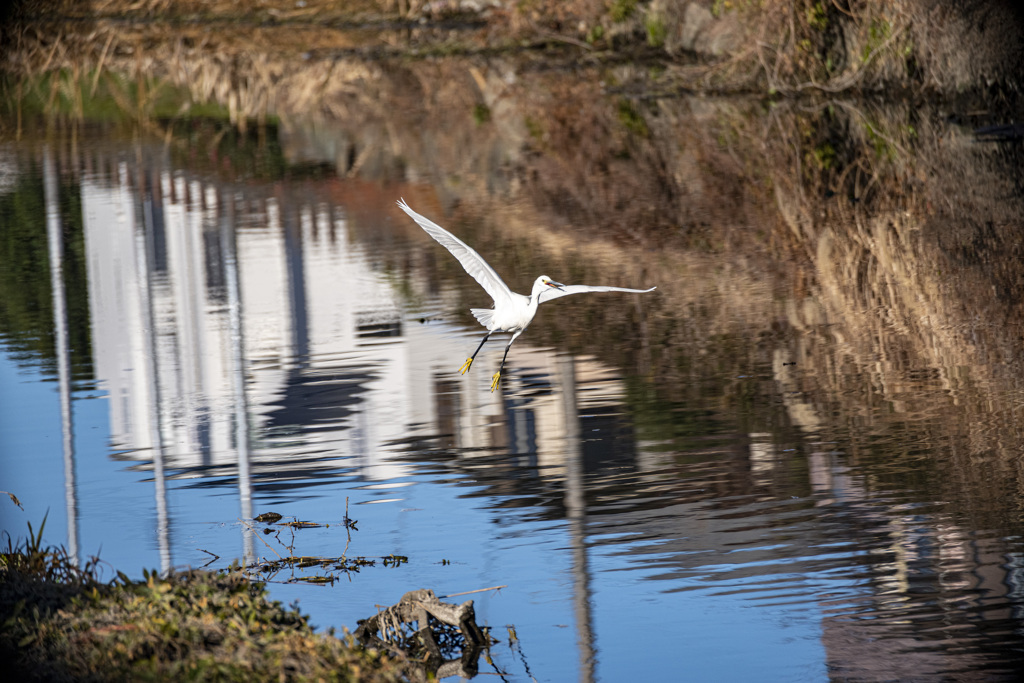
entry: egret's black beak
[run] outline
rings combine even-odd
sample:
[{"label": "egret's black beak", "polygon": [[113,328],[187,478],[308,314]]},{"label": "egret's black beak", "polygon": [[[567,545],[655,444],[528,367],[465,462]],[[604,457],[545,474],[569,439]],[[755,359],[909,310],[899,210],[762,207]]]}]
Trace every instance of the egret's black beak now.
[{"label": "egret's black beak", "polygon": [[564,285],[561,283],[549,280],[549,281],[545,283],[549,286],[554,287],[560,289],[564,288]]}]

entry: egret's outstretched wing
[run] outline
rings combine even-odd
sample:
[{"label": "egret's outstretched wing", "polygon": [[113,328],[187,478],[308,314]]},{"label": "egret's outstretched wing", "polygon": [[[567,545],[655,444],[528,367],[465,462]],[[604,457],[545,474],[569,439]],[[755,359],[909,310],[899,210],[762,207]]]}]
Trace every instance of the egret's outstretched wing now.
[{"label": "egret's outstretched wing", "polygon": [[565,296],[574,294],[596,292],[617,292],[644,293],[652,291],[657,287],[646,289],[635,289],[607,286],[569,285],[565,285],[558,288],[552,287],[541,292],[538,299],[539,303],[544,303]]},{"label": "egret's outstretched wing", "polygon": [[494,299],[496,306],[509,300],[511,291],[496,272],[477,252],[451,233],[413,210],[405,202],[403,198],[397,202],[399,207],[423,228],[429,235],[453,254],[460,262],[464,268],[487,292]]}]

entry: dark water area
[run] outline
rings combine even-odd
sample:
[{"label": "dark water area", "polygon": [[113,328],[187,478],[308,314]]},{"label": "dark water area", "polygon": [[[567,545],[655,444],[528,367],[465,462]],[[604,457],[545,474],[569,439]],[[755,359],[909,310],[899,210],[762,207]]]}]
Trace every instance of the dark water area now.
[{"label": "dark water area", "polygon": [[[478,669],[516,681],[659,679],[716,680],[1018,680],[1024,670],[1024,493],[1021,145],[1011,107],[871,99],[768,101],[745,97],[623,96],[622,82],[650,87],[654,75],[629,63],[547,70],[488,55],[389,62],[357,59],[331,55],[331,77],[318,82],[319,57],[277,81],[274,118],[240,125],[222,110],[175,117],[136,92],[134,118],[103,117],[116,76],[88,76],[95,99],[42,125],[5,118],[0,165],[0,487],[17,495],[25,509],[0,504],[2,530],[16,539],[47,515],[44,539],[136,577],[146,568],[246,566],[285,555],[376,560],[357,571],[291,566],[268,577],[272,598],[299,605],[319,627],[349,627],[419,587],[445,595],[504,585],[469,597],[497,642]],[[659,288],[651,294],[578,295],[547,304],[511,350],[498,391],[489,391],[503,344],[488,343],[466,376],[457,371],[484,334],[468,311],[490,301],[457,262],[395,206],[399,198],[472,244],[518,292],[542,272],[562,282]],[[252,80],[214,103],[236,112],[265,96]],[[251,521],[269,511],[327,526],[292,531]],[[223,80],[212,63],[191,62],[191,93]],[[320,83],[315,112],[306,107],[307,83]]]}]

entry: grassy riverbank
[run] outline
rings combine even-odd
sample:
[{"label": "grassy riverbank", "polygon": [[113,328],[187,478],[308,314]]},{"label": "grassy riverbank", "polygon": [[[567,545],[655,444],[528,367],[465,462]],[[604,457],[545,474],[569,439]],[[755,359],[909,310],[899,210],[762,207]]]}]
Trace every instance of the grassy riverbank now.
[{"label": "grassy riverbank", "polygon": [[931,0],[669,0],[445,0],[362,0],[340,3],[330,0],[250,0],[246,2],[182,0],[20,0],[5,11],[12,20],[6,42],[13,47],[4,70],[34,72],[82,59],[73,46],[48,50],[57,23],[72,20],[75,24],[114,22],[136,40],[131,46],[90,34],[103,47],[100,62],[152,47],[152,41],[171,40],[186,52],[195,45],[215,46],[222,56],[255,51],[288,54],[303,60],[343,55],[424,57],[532,51],[544,53],[544,62],[565,65],[599,62],[645,64],[670,71],[679,90],[794,95],[809,93],[902,93],[939,95],[1016,93],[1024,60],[1024,45],[1017,39],[1024,22],[1024,11],[1010,3],[988,0],[942,3]]},{"label": "grassy riverbank", "polygon": [[41,532],[16,545],[10,542],[0,557],[0,655],[9,674],[22,681],[193,680],[249,681],[260,680],[391,681],[409,680],[400,664],[357,646],[351,638],[313,632],[307,617],[268,598],[262,585],[250,582],[238,573],[193,571],[175,573],[165,578],[149,572],[142,581],[133,581],[121,573],[112,581],[100,581],[96,560],[78,568],[63,549],[41,546]]}]

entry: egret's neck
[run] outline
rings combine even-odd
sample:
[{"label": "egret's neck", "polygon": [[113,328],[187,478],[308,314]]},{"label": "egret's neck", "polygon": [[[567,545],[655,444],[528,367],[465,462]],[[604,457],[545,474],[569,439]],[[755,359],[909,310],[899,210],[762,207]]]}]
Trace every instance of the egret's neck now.
[{"label": "egret's neck", "polygon": [[529,306],[534,309],[539,305],[539,296],[548,286],[539,279],[534,283],[529,301]]}]

